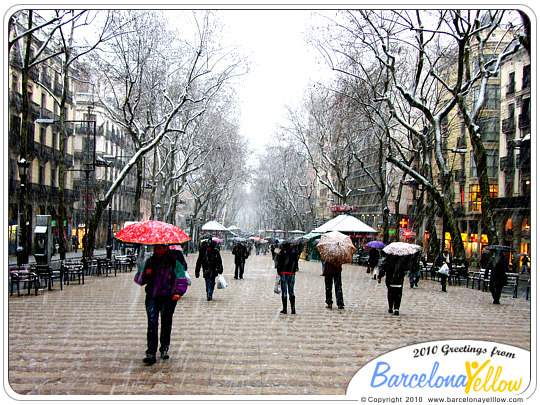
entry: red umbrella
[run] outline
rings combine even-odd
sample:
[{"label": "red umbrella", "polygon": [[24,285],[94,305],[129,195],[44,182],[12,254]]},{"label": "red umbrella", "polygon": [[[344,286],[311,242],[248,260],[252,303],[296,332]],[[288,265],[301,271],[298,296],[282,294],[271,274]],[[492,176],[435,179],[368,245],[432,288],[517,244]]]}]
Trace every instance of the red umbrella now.
[{"label": "red umbrella", "polygon": [[159,221],[145,221],[132,224],[126,227],[116,234],[114,237],[124,242],[152,245],[161,244],[178,244],[190,240],[190,237],[183,231],[174,225]]}]

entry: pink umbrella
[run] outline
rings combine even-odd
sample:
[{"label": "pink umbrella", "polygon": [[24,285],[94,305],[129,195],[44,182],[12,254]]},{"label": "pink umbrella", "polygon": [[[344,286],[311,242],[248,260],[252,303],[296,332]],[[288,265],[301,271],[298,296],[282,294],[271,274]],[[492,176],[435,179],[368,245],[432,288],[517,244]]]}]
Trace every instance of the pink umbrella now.
[{"label": "pink umbrella", "polygon": [[152,245],[161,244],[178,244],[190,240],[190,237],[183,231],[174,225],[159,221],[145,221],[132,224],[126,227],[116,234],[114,237],[124,242]]}]

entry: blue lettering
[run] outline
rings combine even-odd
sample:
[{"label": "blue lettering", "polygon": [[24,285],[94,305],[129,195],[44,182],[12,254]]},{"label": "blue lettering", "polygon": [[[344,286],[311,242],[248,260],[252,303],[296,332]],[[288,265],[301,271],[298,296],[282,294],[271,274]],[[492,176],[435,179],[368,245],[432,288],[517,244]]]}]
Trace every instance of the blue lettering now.
[{"label": "blue lettering", "polygon": [[[379,387],[385,384],[388,379],[385,374],[390,370],[390,367],[388,363],[384,362],[378,362],[375,369],[374,373],[372,377],[371,384],[372,387]],[[383,381],[379,383],[375,383],[375,381],[378,377],[382,377]],[[379,372],[380,365],[381,366],[385,366],[387,368],[383,371]]]},{"label": "blue lettering", "polygon": [[419,378],[419,381],[418,386],[422,388],[425,387],[426,383],[425,385],[426,376],[425,374],[421,374]]},{"label": "blue lettering", "polygon": [[418,375],[416,374],[412,374],[410,379],[409,382],[408,387],[412,388],[416,388],[417,384],[416,385],[412,385],[415,383],[414,382],[418,381]]},{"label": "blue lettering", "polygon": [[433,367],[429,376],[424,373],[420,374],[389,374],[391,367],[387,362],[377,362],[371,381],[371,387],[377,388],[385,385],[388,387],[398,387],[402,386],[408,388],[423,388],[427,386],[431,388],[454,387],[466,387],[468,381],[466,376],[462,374],[458,375],[439,376],[437,375],[440,365],[437,361],[433,363]]},{"label": "blue lettering", "polygon": [[398,387],[399,385],[399,377],[396,375],[391,375],[391,376],[388,381],[388,387]]},{"label": "blue lettering", "polygon": [[428,381],[428,385],[432,388],[435,386],[432,383],[432,381],[435,377],[437,371],[439,367],[439,362],[436,361],[434,364],[431,374]]},{"label": "blue lettering", "polygon": [[458,387],[460,386],[465,387],[467,386],[468,380],[466,376],[464,375],[459,375],[456,381],[456,385],[454,386]]}]

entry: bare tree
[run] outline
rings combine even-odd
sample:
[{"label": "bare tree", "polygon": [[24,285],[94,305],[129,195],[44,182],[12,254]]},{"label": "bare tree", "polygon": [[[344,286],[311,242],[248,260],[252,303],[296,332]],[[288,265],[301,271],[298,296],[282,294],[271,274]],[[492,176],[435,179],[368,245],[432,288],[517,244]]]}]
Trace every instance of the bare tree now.
[{"label": "bare tree", "polygon": [[[60,95],[49,88],[51,87],[40,81],[44,77],[35,75],[35,80],[49,95],[59,108],[60,113],[59,120],[60,130],[59,134],[60,160],[58,165],[59,187],[59,207],[58,218],[60,254],[61,259],[65,259],[66,247],[66,237],[64,227],[64,221],[66,217],[65,186],[65,140],[69,137],[66,129],[67,123],[66,111],[67,99],[71,96],[70,87],[72,79],[72,67],[80,58],[93,51],[102,43],[112,38],[116,33],[109,31],[111,18],[109,13],[105,13],[105,17],[97,27],[98,34],[94,42],[83,44],[76,42],[76,34],[79,30],[92,24],[96,25],[96,12],[92,13],[87,10],[61,10],[43,11],[48,15],[46,19],[30,10],[23,10],[12,15],[10,19],[10,26],[13,30],[15,36],[10,40],[9,48],[22,41],[26,41],[23,56],[23,46],[17,46],[22,62],[22,92],[23,98],[22,123],[28,122],[29,115],[28,83],[30,70],[34,69],[41,65],[57,72],[61,80],[62,84]],[[22,128],[21,135],[21,156],[26,156],[27,150],[28,130],[29,126],[25,124]],[[26,17],[28,22],[24,30],[20,30],[21,25],[16,21]],[[37,44],[37,50],[32,50],[32,44]],[[56,60],[60,60],[59,71],[57,69]]]},{"label": "bare tree", "polygon": [[[377,66],[386,78],[386,84],[379,89],[375,99],[386,104],[394,120],[412,142],[407,144],[418,149],[421,165],[418,167],[418,158],[411,160],[411,153],[399,155],[402,145],[395,143],[389,151],[387,159],[413,178],[431,195],[441,211],[445,225],[451,235],[456,259],[465,260],[465,254],[458,224],[453,214],[452,195],[452,173],[445,159],[443,137],[444,125],[458,105],[464,115],[469,107],[466,101],[471,89],[482,82],[483,75],[468,74],[470,48],[479,45],[480,64],[487,67],[496,68],[498,62],[482,60],[481,38],[488,38],[501,24],[499,12],[482,19],[488,13],[480,11],[441,10],[435,11],[364,10],[356,12],[350,11],[345,12],[341,21],[334,21],[334,25],[343,37],[343,42],[336,39],[326,47],[328,59],[334,68],[344,74],[358,75],[363,69],[350,70],[351,65]],[[489,192],[482,196],[482,210],[484,215],[490,215]],[[480,85],[476,106],[481,108],[485,93],[485,86]],[[469,130],[477,126],[479,114],[471,114]],[[428,166],[434,161],[439,185],[434,180],[432,170]],[[481,148],[477,148],[472,141],[476,157],[482,157]],[[477,160],[477,169],[485,172],[486,166]],[[490,233],[490,242],[496,242],[496,235]],[[489,224],[494,219],[492,215],[484,218]],[[498,55],[507,54],[509,48],[505,47]],[[409,69],[402,69],[405,60],[410,65]],[[352,48],[358,48],[354,53],[347,52]],[[490,73],[483,77],[488,77],[495,72],[490,68]],[[506,43],[512,43],[516,39],[510,38]],[[451,63],[449,56],[455,56]],[[370,80],[364,75],[366,81]]]},{"label": "bare tree", "polygon": [[[103,76],[100,84],[106,91],[101,101],[106,106],[108,113],[131,137],[135,152],[102,197],[98,200],[90,222],[89,237],[83,254],[88,257],[94,249],[95,230],[105,208],[124,179],[133,167],[140,165],[143,157],[165,141],[175,143],[174,137],[183,135],[207,110],[209,102],[233,74],[236,64],[227,64],[219,50],[213,48],[211,40],[212,25],[209,11],[200,16],[194,13],[192,21],[194,30],[192,36],[172,36],[158,21],[164,21],[148,11],[132,11],[127,13],[122,24],[129,23],[131,31],[119,38],[108,53],[103,53],[100,60]],[[163,164],[174,166],[177,162],[164,159]],[[142,181],[139,175],[138,184]]]}]

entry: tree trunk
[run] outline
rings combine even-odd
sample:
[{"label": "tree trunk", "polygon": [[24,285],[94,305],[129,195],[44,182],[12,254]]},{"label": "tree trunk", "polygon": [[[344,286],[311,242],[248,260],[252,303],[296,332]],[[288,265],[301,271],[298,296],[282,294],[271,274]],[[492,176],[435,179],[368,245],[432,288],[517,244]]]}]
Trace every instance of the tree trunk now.
[{"label": "tree trunk", "polygon": [[135,194],[133,206],[132,208],[131,219],[137,221],[139,220],[141,199],[143,182],[143,164],[142,160],[139,160],[136,165],[136,177]]},{"label": "tree trunk", "polygon": [[494,245],[499,244],[495,224],[495,216],[492,207],[492,199],[490,191],[490,185],[487,170],[487,157],[485,148],[481,139],[477,134],[471,134],[470,138],[473,149],[474,158],[476,163],[477,173],[480,188],[481,202],[481,210],[484,226],[483,226],[488,238],[489,244]]},{"label": "tree trunk", "polygon": [[59,251],[61,260],[65,260],[67,247],[64,223],[66,219],[65,183],[65,155],[66,153],[65,146],[67,138],[66,131],[66,121],[65,110],[67,96],[67,92],[69,88],[69,67],[67,63],[70,54],[66,51],[65,56],[65,61],[63,68],[63,86],[61,99],[59,108],[60,110],[60,131],[59,144],[60,158],[58,166],[59,180],[59,210],[58,215]]}]

